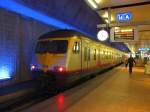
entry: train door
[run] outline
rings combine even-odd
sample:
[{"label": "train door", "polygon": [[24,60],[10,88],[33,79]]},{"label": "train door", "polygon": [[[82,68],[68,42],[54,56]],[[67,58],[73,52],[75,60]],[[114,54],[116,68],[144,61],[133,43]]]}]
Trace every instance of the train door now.
[{"label": "train door", "polygon": [[89,61],[90,63],[90,60],[91,56],[90,58],[90,52],[89,41],[88,41],[84,39],[82,41],[82,57],[81,55],[82,59],[82,69],[83,71],[88,69],[90,65]]},{"label": "train door", "polygon": [[89,66],[90,62],[90,48],[88,47],[84,47],[84,68],[87,69],[88,69],[90,65]]}]

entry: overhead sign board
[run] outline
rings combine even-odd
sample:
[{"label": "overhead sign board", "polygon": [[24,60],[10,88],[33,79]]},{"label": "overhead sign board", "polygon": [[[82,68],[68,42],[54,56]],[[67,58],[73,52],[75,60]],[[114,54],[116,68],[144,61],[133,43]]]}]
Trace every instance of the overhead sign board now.
[{"label": "overhead sign board", "polygon": [[112,29],[111,27],[111,32],[110,33],[111,37],[111,41],[114,42],[126,42],[129,41],[127,42],[136,41],[138,40],[138,32],[137,27],[113,27]]},{"label": "overhead sign board", "polygon": [[132,18],[132,13],[128,12],[124,13],[118,13],[117,16],[117,21],[119,22],[123,22],[130,21]]},{"label": "overhead sign board", "polygon": [[150,51],[150,48],[140,48],[137,50],[142,51]]}]

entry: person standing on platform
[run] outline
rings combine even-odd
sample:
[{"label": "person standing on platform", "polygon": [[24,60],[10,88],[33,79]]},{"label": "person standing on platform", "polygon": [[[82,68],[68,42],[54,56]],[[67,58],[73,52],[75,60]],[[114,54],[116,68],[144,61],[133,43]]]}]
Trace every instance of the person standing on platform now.
[{"label": "person standing on platform", "polygon": [[132,70],[133,64],[134,62],[136,64],[135,60],[133,58],[131,54],[130,57],[128,59],[127,65],[129,65],[129,74],[132,74]]}]

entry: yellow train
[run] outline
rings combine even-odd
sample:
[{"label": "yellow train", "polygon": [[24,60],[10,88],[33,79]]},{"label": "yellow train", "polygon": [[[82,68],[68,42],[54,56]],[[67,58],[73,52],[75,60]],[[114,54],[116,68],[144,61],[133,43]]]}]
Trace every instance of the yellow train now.
[{"label": "yellow train", "polygon": [[36,56],[38,61],[38,65],[32,64],[31,69],[34,75],[38,74],[37,77],[45,77],[46,80],[53,81],[57,84],[61,86],[71,82],[75,81],[84,77],[89,76],[94,73],[97,73],[107,68],[109,68],[118,64],[122,62],[125,53],[114,48],[105,45],[100,42],[97,42],[88,38],[84,35],[75,31],[71,30],[56,30],[58,31],[53,31],[43,35],[39,38],[36,48],[35,53],[36,51]]}]

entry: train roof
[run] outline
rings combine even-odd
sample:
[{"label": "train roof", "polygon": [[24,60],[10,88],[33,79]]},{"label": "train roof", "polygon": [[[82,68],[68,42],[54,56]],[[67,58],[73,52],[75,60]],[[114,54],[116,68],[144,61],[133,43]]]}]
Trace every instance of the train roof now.
[{"label": "train roof", "polygon": [[40,36],[39,39],[43,39],[52,38],[63,37],[61,38],[66,37],[79,36],[83,36],[88,37],[76,31],[72,30],[54,30],[56,31],[51,31],[47,33]]},{"label": "train roof", "polygon": [[51,31],[40,36],[39,39],[39,40],[44,39],[52,38],[56,38],[60,37],[58,38],[69,37],[78,36],[82,36],[86,38],[88,38],[92,40],[100,43],[109,47],[114,47],[112,48],[118,49],[113,46],[107,45],[104,43],[97,40],[91,38],[81,33],[74,30],[60,29],[61,30],[57,30]]}]

